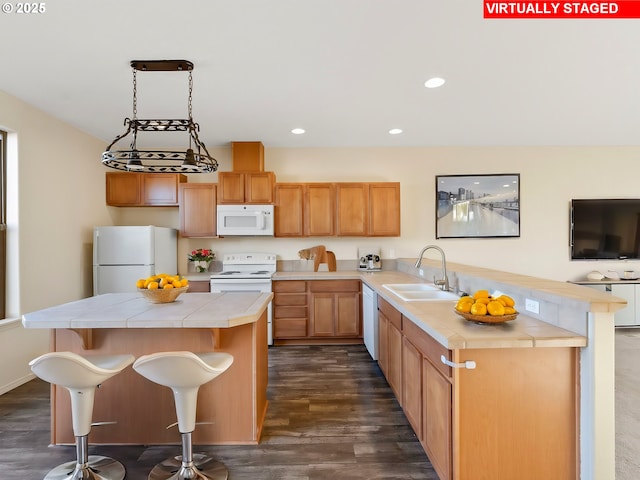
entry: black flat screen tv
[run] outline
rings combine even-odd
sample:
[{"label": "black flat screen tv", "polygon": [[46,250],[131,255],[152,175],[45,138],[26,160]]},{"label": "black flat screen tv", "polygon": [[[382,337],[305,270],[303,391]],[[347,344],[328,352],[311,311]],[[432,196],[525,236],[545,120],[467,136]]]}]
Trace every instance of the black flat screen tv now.
[{"label": "black flat screen tv", "polygon": [[570,231],[571,260],[597,260],[630,259],[640,258],[640,199],[572,199],[571,204]]}]

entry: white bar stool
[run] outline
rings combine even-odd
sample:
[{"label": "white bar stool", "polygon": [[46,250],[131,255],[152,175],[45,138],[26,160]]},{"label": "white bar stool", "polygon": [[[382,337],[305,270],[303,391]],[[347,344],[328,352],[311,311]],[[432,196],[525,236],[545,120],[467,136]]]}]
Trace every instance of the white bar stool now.
[{"label": "white bar stool", "polygon": [[76,440],[76,461],[67,462],[53,469],[45,476],[43,480],[123,480],[125,476],[125,468],[121,463],[109,457],[88,455],[88,436],[91,429],[95,390],[101,383],[119,373],[134,361],[135,357],[129,354],[84,356],[71,352],[51,352],[32,360],[29,364],[35,375],[48,382],[63,387],[69,391],[71,399],[71,410],[74,436]]},{"label": "white bar stool", "polygon": [[186,351],[175,351],[173,352],[160,352],[143,356],[137,359],[133,366],[136,372],[155,383],[171,388],[174,396],[179,431],[182,439],[182,455],[170,458],[156,465],[149,474],[148,480],[225,480],[229,477],[226,467],[221,463],[204,454],[193,454],[191,433],[195,430],[197,399],[199,387],[215,378],[229,368],[234,360],[232,355],[224,352],[194,353]]}]

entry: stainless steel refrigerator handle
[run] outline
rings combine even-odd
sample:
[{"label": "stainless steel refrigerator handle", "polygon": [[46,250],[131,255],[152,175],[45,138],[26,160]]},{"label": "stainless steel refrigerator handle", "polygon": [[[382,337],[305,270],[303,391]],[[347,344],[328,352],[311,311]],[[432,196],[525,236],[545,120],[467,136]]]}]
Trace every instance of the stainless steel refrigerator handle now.
[{"label": "stainless steel refrigerator handle", "polygon": [[458,368],[475,369],[476,367],[476,362],[474,361],[469,360],[462,363],[455,363],[450,361],[443,355],[441,355],[441,362],[453,368]]}]

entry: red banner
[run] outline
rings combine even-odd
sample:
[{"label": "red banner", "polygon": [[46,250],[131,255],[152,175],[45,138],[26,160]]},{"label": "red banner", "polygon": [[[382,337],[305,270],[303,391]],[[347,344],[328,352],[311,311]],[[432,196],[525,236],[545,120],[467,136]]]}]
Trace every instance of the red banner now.
[{"label": "red banner", "polygon": [[484,0],[484,18],[491,19],[512,19],[516,18],[527,19],[622,19],[640,18],[640,0],[624,0],[612,2],[596,1],[501,1]]}]

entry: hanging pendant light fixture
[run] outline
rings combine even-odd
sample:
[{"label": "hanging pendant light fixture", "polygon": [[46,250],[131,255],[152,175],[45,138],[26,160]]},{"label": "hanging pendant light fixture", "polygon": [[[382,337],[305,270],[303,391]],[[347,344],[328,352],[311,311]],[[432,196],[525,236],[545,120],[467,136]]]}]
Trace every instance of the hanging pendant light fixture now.
[{"label": "hanging pendant light fixture", "polygon": [[[115,138],[102,155],[102,163],[109,167],[124,171],[145,172],[211,173],[217,170],[218,164],[216,160],[210,156],[205,146],[198,138],[199,125],[192,120],[192,98],[193,82],[192,77],[193,63],[185,60],[153,60],[141,61],[133,60],[131,64],[133,75],[133,117],[124,120],[126,131]],[[188,71],[189,88],[188,93],[188,119],[149,119],[145,120],[137,118],[137,71]],[[184,151],[152,150],[144,150],[137,148],[138,132],[188,132],[188,148]],[[128,136],[130,133],[132,137],[129,149],[112,149],[116,143]]]}]

